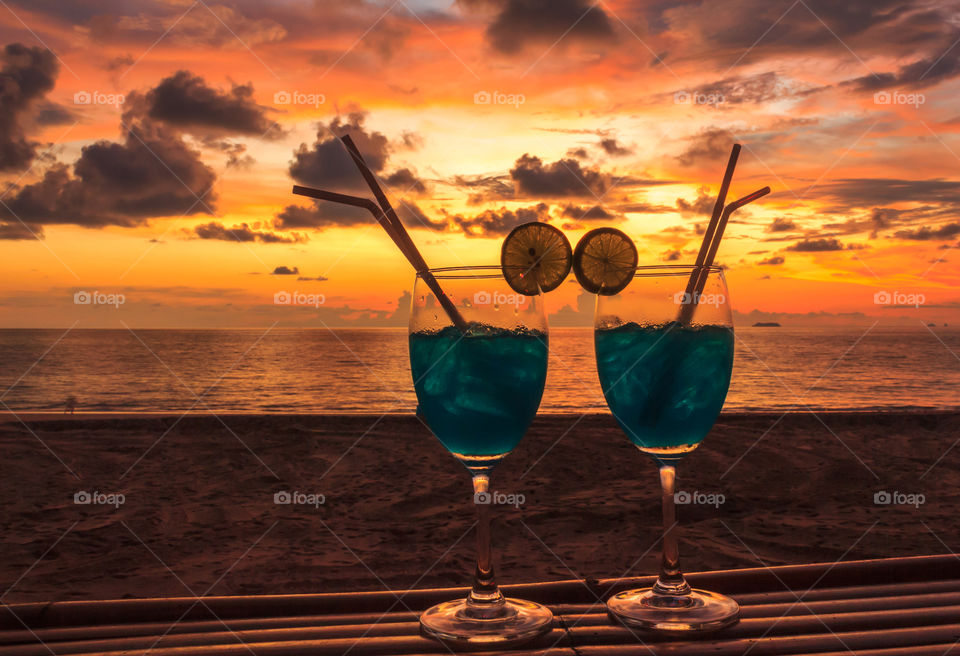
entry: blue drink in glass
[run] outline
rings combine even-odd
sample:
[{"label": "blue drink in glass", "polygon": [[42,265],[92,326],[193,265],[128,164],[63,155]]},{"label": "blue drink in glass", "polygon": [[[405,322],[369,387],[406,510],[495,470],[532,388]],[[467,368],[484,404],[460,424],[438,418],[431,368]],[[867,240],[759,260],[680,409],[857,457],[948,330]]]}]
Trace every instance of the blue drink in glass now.
[{"label": "blue drink in glass", "polygon": [[675,322],[650,326],[631,322],[616,327],[595,330],[595,349],[598,374],[607,403],[613,415],[626,434],[637,447],[661,461],[675,461],[696,447],[709,432],[724,403],[731,377],[734,349],[733,330],[724,326],[685,326]]},{"label": "blue drink in glass", "polygon": [[422,331],[409,334],[410,362],[421,414],[431,430],[449,451],[465,462],[499,457],[512,451],[520,441],[537,412],[545,384],[548,349],[546,334],[528,330],[514,330],[474,324],[465,335],[452,325],[437,331]]}]

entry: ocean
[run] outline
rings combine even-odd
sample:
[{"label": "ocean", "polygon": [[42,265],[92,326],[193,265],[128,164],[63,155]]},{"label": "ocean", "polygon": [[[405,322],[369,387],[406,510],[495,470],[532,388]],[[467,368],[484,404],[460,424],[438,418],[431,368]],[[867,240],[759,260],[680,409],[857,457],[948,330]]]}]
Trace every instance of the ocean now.
[{"label": "ocean", "polygon": [[[404,413],[416,409],[404,329],[278,329],[266,330],[0,330],[0,401],[15,412],[60,410],[69,396],[77,397],[76,411],[274,413]],[[960,409],[960,328],[918,326],[914,328],[877,325],[843,328],[739,328],[736,332],[736,352],[732,383],[724,408],[729,411],[935,409]],[[581,328],[551,329],[549,371],[540,412],[577,413],[607,410],[596,375],[591,329]]]}]

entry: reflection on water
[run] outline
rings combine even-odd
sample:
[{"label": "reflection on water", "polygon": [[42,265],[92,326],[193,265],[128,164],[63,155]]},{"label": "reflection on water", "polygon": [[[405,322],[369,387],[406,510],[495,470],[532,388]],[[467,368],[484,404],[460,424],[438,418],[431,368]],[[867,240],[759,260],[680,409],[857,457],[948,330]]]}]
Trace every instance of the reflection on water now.
[{"label": "reflection on water", "polygon": [[[77,398],[77,411],[157,411],[210,410],[226,412],[412,412],[416,403],[408,362],[406,332],[401,329],[273,330],[266,334],[260,330],[137,331],[113,330],[42,330],[0,330],[0,399],[14,411],[61,409],[69,395]],[[782,328],[744,328],[737,331],[734,373],[725,410],[785,409],[797,406],[836,409],[862,409],[899,407],[960,408],[960,329],[884,327],[796,329]],[[596,376],[591,329],[559,328],[551,330],[549,373],[541,410],[557,412],[597,411],[606,409]]]}]

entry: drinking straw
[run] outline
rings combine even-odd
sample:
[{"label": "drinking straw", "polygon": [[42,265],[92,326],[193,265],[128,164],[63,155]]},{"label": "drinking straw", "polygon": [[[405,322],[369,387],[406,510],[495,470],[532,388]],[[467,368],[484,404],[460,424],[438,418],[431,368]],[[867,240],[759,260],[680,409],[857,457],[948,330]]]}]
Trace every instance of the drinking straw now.
[{"label": "drinking straw", "polygon": [[[705,259],[711,247],[718,222],[725,204],[725,200],[739,155],[741,148],[741,144],[733,144],[717,198],[693,269],[688,280],[685,292],[684,299],[691,300],[697,287]],[[678,320],[681,324],[688,324],[694,310],[692,303],[684,303],[681,308]]]},{"label": "drinking straw", "polygon": [[688,324],[705,286],[710,269],[713,264],[728,221],[731,214],[738,209],[770,193],[770,187],[766,186],[734,201],[725,206],[713,231],[713,238],[706,254],[702,259],[698,256],[699,265],[691,275],[691,280],[698,273],[696,282],[690,296],[685,296],[684,301],[678,321],[682,324]]},{"label": "drinking straw", "polygon": [[466,331],[467,323],[456,307],[442,289],[404,227],[364,161],[348,135],[342,138],[368,184],[380,202],[380,206],[369,199],[295,185],[292,193],[367,209],[384,229],[434,294],[441,306],[461,333]]}]

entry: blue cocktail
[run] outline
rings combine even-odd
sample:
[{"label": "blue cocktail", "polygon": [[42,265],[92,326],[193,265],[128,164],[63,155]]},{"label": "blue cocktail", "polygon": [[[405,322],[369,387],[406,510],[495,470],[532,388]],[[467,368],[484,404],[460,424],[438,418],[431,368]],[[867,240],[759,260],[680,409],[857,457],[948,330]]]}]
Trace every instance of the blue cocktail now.
[{"label": "blue cocktail", "polygon": [[[699,445],[711,429],[723,405],[730,382],[734,351],[732,318],[724,276],[718,267],[677,266],[639,267],[632,281],[616,294],[598,296],[595,320],[595,345],[598,374],[609,409],[635,447],[652,458],[659,467],[663,514],[663,554],[658,581],[650,588],[617,593],[607,600],[608,613],[617,621],[630,626],[676,634],[719,629],[738,621],[739,607],[734,600],[711,592],[691,589],[680,569],[676,533],[675,496],[675,464]],[[704,281],[694,297],[686,291],[689,280]]]},{"label": "blue cocktail", "polygon": [[733,330],[724,326],[684,326],[676,322],[650,326],[630,322],[625,324],[595,331],[596,368],[609,408],[624,431],[635,445],[662,461],[675,461],[696,447],[711,429],[726,397],[731,375],[734,347]]},{"label": "blue cocktail", "polygon": [[473,324],[465,334],[452,325],[437,331],[422,331],[409,334],[410,360],[420,411],[434,434],[450,452],[463,461],[501,457],[513,450],[522,438],[538,409],[546,377],[548,348],[546,334],[538,331],[516,330]]},{"label": "blue cocktail", "polygon": [[439,441],[471,472],[478,513],[477,536],[478,557],[473,586],[468,598],[439,604],[421,614],[422,633],[465,648],[509,647],[526,641],[548,630],[552,623],[551,610],[536,603],[503,597],[496,583],[491,560],[490,535],[491,503],[496,497],[490,487],[490,473],[495,466],[518,445],[537,412],[545,384],[548,357],[547,324],[541,295],[518,294],[507,284],[500,267],[466,267],[431,271],[464,322],[454,326],[448,313],[444,312],[420,275],[416,281],[410,322],[409,343],[411,370],[419,404],[418,413]]}]

